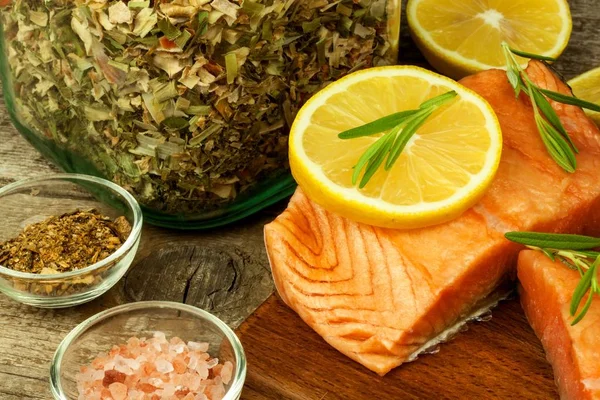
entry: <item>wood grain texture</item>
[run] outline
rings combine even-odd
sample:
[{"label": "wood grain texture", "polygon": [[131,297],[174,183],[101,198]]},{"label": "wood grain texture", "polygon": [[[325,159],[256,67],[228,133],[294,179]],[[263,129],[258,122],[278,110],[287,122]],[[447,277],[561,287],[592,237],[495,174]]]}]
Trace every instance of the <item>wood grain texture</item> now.
[{"label": "wood grain texture", "polygon": [[[234,328],[240,325],[273,291],[273,284],[268,266],[264,264],[264,255],[256,256],[238,246],[213,244],[209,246],[179,243],[174,246],[165,246],[153,251],[146,257],[137,262],[124,279],[124,290],[127,298],[137,301],[144,300],[165,300],[181,302],[193,305],[209,311],[217,316]],[[171,265],[176,259],[177,265]]]},{"label": "wood grain texture", "polygon": [[[451,342],[443,345],[439,354],[423,356],[381,378],[341,355],[329,346],[273,295],[238,329],[248,357],[249,371],[243,398],[252,400],[275,399],[305,400],[358,399],[556,399],[551,368],[545,360],[541,346],[527,323],[516,300],[503,303],[495,310],[491,322],[473,324]],[[112,290],[92,303],[65,310],[41,310],[18,304],[0,293],[0,400],[51,399],[48,384],[48,371],[50,360],[61,339],[77,324],[95,313],[121,303],[146,299],[169,299],[206,307],[235,327],[273,291],[262,241],[262,227],[286,205],[281,204],[235,226],[202,233],[172,231],[148,226],[144,228],[139,253],[128,275]],[[570,2],[573,17],[573,32],[570,44],[555,66],[567,79],[600,64],[600,14],[596,0],[574,0]],[[0,186],[24,178],[57,171],[19,135],[11,123],[0,99]],[[426,64],[410,39],[403,19],[400,63]]]},{"label": "wood grain texture", "polygon": [[526,321],[517,299],[501,303],[490,321],[470,324],[467,331],[459,333],[454,340],[440,346],[438,354],[421,356],[415,361],[394,370],[382,378],[342,355],[328,345],[274,295],[243,324],[239,331],[250,365],[244,396],[248,400],[277,399],[311,400],[413,399],[552,399],[557,397],[553,382],[552,370],[544,357],[542,348]]}]

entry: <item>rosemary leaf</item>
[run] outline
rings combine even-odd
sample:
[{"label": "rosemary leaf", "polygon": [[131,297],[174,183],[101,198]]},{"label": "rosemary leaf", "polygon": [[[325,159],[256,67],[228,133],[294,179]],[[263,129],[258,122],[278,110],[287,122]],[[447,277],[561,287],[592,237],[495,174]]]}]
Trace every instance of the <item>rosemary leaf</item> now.
[{"label": "rosemary leaf", "polygon": [[572,163],[573,158],[570,157],[571,149],[563,147],[563,143],[569,146],[559,134],[556,138],[548,129],[548,126],[545,120],[538,114],[536,117],[536,122],[540,136],[549,154],[556,163],[567,172],[572,173],[575,171],[575,167]]},{"label": "rosemary leaf", "polygon": [[531,87],[531,93],[536,104],[545,117],[568,141],[572,146],[571,140],[555,111],[539,89],[535,87]]},{"label": "rosemary leaf", "polygon": [[[569,148],[566,150],[569,156],[572,160],[572,165],[575,165],[575,158],[573,153],[578,154],[579,152],[568,133],[565,129],[555,111],[545,97],[541,93],[538,88],[532,88],[531,91],[537,105],[549,124],[551,125],[549,129],[555,132],[567,141]],[[544,122],[545,127],[549,125]]]},{"label": "rosemary leaf", "polygon": [[525,58],[535,59],[545,61],[556,61],[556,58],[554,58],[526,52],[514,49],[509,46],[507,46],[508,48],[512,53]]},{"label": "rosemary leaf", "polygon": [[341,139],[350,139],[359,137],[368,136],[388,130],[396,126],[404,121],[417,112],[419,110],[406,110],[408,111],[403,111],[386,116],[364,125],[341,132],[338,136]]},{"label": "rosemary leaf", "polygon": [[593,299],[594,293],[590,292],[587,300],[579,314],[575,317],[571,323],[571,326],[573,326],[577,324],[577,323],[581,321],[588,311],[591,305]]},{"label": "rosemary leaf", "polygon": [[513,88],[515,92],[515,96],[517,97],[519,96],[522,84],[521,82],[522,80],[519,73],[513,69],[509,68],[507,70],[507,75],[509,82]]},{"label": "rosemary leaf", "polygon": [[598,112],[600,112],[600,105],[583,100],[576,97],[567,95],[546,89],[540,88],[539,90],[545,95],[549,98],[560,103],[572,105]]},{"label": "rosemary leaf", "polygon": [[[597,266],[600,261],[600,258],[596,258],[594,262],[588,269],[584,275],[581,279],[574,292],[572,296],[572,300],[570,306],[570,312],[571,316],[575,316],[582,300],[585,295],[591,287],[592,278],[595,275]],[[579,314],[572,323],[572,325],[576,324],[585,314],[589,308],[588,302],[590,304],[594,293],[590,293],[588,300],[586,304]]]},{"label": "rosemary leaf", "polygon": [[[517,96],[523,91],[529,96],[534,110],[535,120],[540,136],[551,158],[562,168],[567,172],[571,173],[575,171],[576,167],[576,162],[575,155],[578,151],[556,113],[548,101],[543,95],[547,93],[553,93],[547,97],[560,102],[554,92],[544,90],[533,83],[514,57],[515,54],[520,56],[549,61],[553,61],[554,59],[520,51],[510,48],[505,41],[501,45],[506,59],[507,71],[507,77]],[[568,102],[573,102],[572,98],[569,98]]]},{"label": "rosemary leaf", "polygon": [[600,256],[600,252],[596,251],[578,251],[574,254],[584,257],[592,258],[596,258]]},{"label": "rosemary leaf", "polygon": [[387,160],[385,166],[386,171],[390,170],[393,165],[397,160],[408,142],[416,132],[425,122],[435,109],[436,108],[423,108],[425,109],[412,117],[406,124],[394,142]]},{"label": "rosemary leaf", "polygon": [[540,117],[540,122],[543,127],[543,138],[546,137],[559,155],[560,163],[563,168],[568,172],[574,172],[576,168],[576,160],[574,152],[571,146],[563,136],[547,121]]},{"label": "rosemary leaf", "polygon": [[546,249],[540,249],[540,251],[550,259],[553,261],[557,260],[556,259],[555,255],[551,252]]},{"label": "rosemary leaf", "polygon": [[393,139],[395,135],[389,134],[380,139],[383,143],[378,152],[370,159],[360,183],[359,188],[364,188],[368,182],[380,167],[389,151],[393,143]]},{"label": "rosemary leaf", "polygon": [[560,250],[589,250],[600,246],[600,238],[596,238],[588,236],[565,234],[560,234],[536,232],[509,232],[504,235],[510,241],[528,246],[533,246],[541,248],[548,248]]},{"label": "rosemary leaf", "polygon": [[381,165],[386,156],[388,156],[384,169],[389,170],[397,159],[410,139],[436,109],[457,96],[456,91],[450,91],[423,102],[417,110],[408,110],[392,114],[358,127],[339,133],[338,137],[342,139],[348,139],[372,135],[391,129],[391,130],[371,145],[359,159],[354,168],[351,184],[355,185],[364,167],[365,171],[358,188],[363,188]]},{"label": "rosemary leaf", "polygon": [[[551,259],[561,261],[566,267],[579,271],[580,281],[573,292],[569,312],[573,318],[571,325],[577,324],[586,314],[590,307],[595,294],[600,294],[600,290],[597,273],[600,268],[600,252],[586,250],[600,245],[600,239],[586,236],[565,234],[553,234],[534,232],[507,232],[504,237],[514,242],[524,244],[531,248],[542,252]],[[579,312],[577,312],[586,294],[588,294],[587,300]]]},{"label": "rosemary leaf", "polygon": [[382,146],[386,144],[386,142],[393,133],[395,131],[401,129],[401,126],[397,126],[396,128],[370,145],[363,155],[359,159],[357,163],[354,167],[354,171],[352,177],[352,184],[355,185],[359,177],[362,170],[368,163],[371,158],[375,156]]},{"label": "rosemary leaf", "polygon": [[456,97],[457,96],[457,92],[453,90],[440,95],[439,95],[428,100],[422,103],[419,107],[421,109],[425,109],[431,107],[437,107]]}]

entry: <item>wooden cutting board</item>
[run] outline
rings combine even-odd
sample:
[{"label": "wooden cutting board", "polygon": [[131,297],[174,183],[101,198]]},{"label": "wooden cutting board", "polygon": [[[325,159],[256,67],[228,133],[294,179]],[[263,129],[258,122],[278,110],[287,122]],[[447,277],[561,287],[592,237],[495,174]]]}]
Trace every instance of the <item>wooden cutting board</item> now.
[{"label": "wooden cutting board", "polygon": [[552,370],[546,359],[541,345],[526,321],[517,298],[503,302],[494,310],[491,320],[469,324],[467,331],[459,333],[454,340],[440,346],[438,354],[424,355],[413,362],[402,366],[381,377],[349,359],[328,345],[274,294],[238,329],[248,360],[248,375],[242,399],[338,400],[393,399],[550,399],[559,398],[554,385]]}]

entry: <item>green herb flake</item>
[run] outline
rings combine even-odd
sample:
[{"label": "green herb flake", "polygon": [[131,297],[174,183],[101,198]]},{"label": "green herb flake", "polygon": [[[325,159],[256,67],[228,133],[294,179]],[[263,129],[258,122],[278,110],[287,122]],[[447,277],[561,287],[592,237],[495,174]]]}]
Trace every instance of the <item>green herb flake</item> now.
[{"label": "green herb flake", "polygon": [[176,86],[176,82],[171,80],[169,82],[159,85],[154,92],[154,100],[159,103],[161,103],[167,100],[174,98],[179,95]]},{"label": "green herb flake", "polygon": [[208,12],[204,11],[202,11],[198,13],[198,34],[203,36],[206,32],[208,27]]},{"label": "green herb flake", "polygon": [[203,105],[192,105],[194,106],[189,106],[187,110],[190,114],[195,115],[205,116],[209,115],[212,109],[212,107],[211,106]]},{"label": "green herb flake", "polygon": [[108,65],[112,66],[122,71],[127,72],[129,71],[129,65],[127,64],[111,60],[109,62],[108,60]]},{"label": "green herb flake", "polygon": [[238,73],[238,67],[237,58],[235,54],[236,53],[229,53],[225,55],[225,59],[227,76],[227,82],[228,84],[232,84],[235,80],[236,77]]},{"label": "green herb flake", "polygon": [[29,16],[31,22],[41,27],[46,27],[48,22],[48,15],[46,12],[38,11],[30,11]]},{"label": "green herb flake", "polygon": [[86,106],[84,110],[85,110],[85,117],[90,121],[107,121],[115,119],[110,110],[98,107]]},{"label": "green herb flake", "polygon": [[258,2],[248,0],[244,0],[242,4],[242,10],[245,12],[250,15],[258,15],[262,13],[265,8],[266,7]]},{"label": "green herb flake", "polygon": [[142,38],[144,38],[154,27],[157,24],[158,20],[157,14],[150,8],[144,8],[136,15],[135,20],[134,28],[132,33]]},{"label": "green herb flake", "polygon": [[150,1],[148,0],[146,1],[129,1],[127,4],[128,8],[133,9],[139,9],[148,8],[150,5]]},{"label": "green herb flake", "polygon": [[337,13],[349,17],[351,16],[353,11],[352,7],[349,7],[340,2],[340,3],[337,4],[336,9]]},{"label": "green herb flake", "polygon": [[302,28],[304,33],[307,33],[312,32],[320,28],[321,24],[321,18],[317,18],[309,22],[306,22],[302,23]]},{"label": "green herb flake", "polygon": [[183,50],[186,44],[189,40],[191,38],[191,34],[186,30],[184,30],[180,36],[174,41],[177,47]]},{"label": "green herb flake", "polygon": [[179,130],[184,128],[188,126],[188,122],[189,121],[184,118],[180,117],[170,117],[161,122],[163,123],[162,124],[168,128],[173,129]]},{"label": "green herb flake", "polygon": [[176,39],[180,36],[181,36],[182,32],[174,26],[171,23],[168,18],[163,18],[165,19],[161,19],[158,23],[158,27],[165,36],[168,39],[172,41]]}]

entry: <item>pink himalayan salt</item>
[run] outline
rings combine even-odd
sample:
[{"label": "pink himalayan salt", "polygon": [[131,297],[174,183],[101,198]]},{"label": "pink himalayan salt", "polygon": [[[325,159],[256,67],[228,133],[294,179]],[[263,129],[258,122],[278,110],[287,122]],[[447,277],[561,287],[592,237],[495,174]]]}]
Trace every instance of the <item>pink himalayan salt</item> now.
[{"label": "pink himalayan salt", "polygon": [[125,400],[128,394],[128,387],[122,383],[121,383],[116,382],[109,385],[109,389],[110,393],[114,400]]},{"label": "pink himalayan salt", "polygon": [[225,386],[232,378],[233,366],[231,362],[219,363],[218,359],[209,357],[207,343],[185,342],[176,336],[167,341],[166,334],[157,331],[151,339],[131,337],[126,343],[115,346],[107,353],[101,353],[87,366],[82,366],[77,376],[77,385],[79,393],[78,400],[160,400],[164,399],[175,400],[221,400],[226,392]]}]

